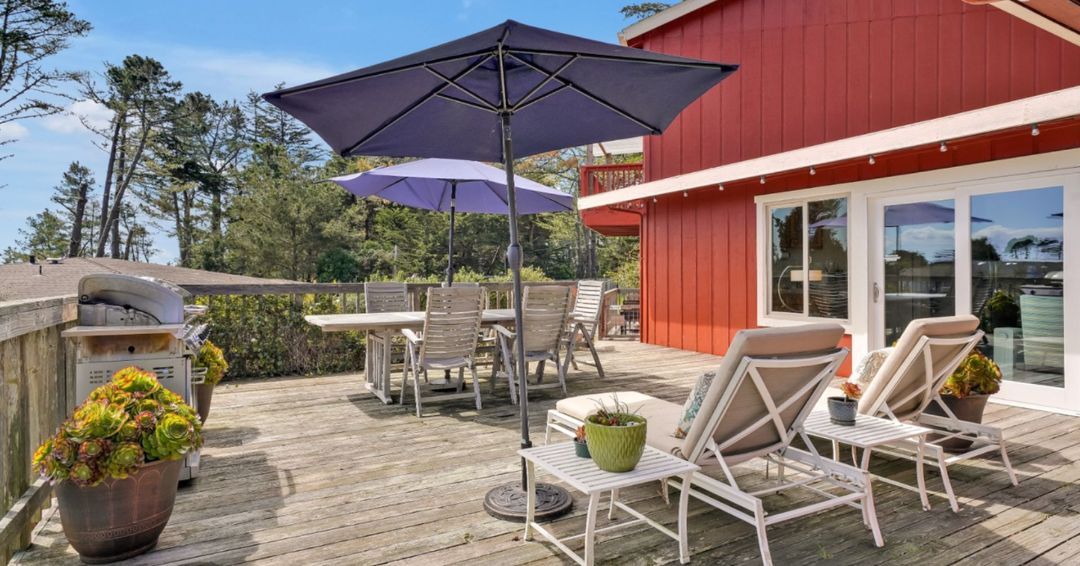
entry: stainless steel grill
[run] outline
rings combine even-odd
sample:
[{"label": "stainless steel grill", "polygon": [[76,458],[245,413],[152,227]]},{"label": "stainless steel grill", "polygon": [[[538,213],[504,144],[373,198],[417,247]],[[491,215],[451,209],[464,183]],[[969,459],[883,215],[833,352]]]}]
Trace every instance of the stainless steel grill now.
[{"label": "stainless steel grill", "polygon": [[[197,322],[206,308],[183,304],[190,295],[182,289],[164,281],[149,278],[115,274],[95,274],[82,277],[79,286],[78,326],[66,330],[63,335],[76,341],[76,398],[81,404],[93,389],[109,381],[116,371],[132,365],[154,372],[164,386],[181,396],[194,407],[198,403],[194,394],[191,361],[201,347],[207,326]],[[194,451],[186,456],[180,479],[189,479],[198,476],[199,454]]]}]

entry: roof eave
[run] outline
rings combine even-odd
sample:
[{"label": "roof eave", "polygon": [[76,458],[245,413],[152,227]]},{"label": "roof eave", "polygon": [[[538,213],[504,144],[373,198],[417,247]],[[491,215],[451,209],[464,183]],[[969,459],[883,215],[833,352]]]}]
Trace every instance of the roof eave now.
[{"label": "roof eave", "polygon": [[623,45],[628,45],[631,40],[642,35],[685,16],[715,2],[716,0],[683,0],[658,13],[637,22],[625,28],[618,33],[619,42]]}]

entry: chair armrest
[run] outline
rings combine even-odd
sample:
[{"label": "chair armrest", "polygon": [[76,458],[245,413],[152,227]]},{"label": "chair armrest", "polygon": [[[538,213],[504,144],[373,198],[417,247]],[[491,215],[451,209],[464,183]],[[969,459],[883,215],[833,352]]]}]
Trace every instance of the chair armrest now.
[{"label": "chair armrest", "polygon": [[490,327],[497,333],[510,339],[514,339],[516,336],[516,334],[503,326],[498,324],[495,324]]},{"label": "chair armrest", "polygon": [[401,332],[409,342],[414,344],[418,344],[422,342],[422,337],[420,336],[414,331],[410,329],[402,329]]}]

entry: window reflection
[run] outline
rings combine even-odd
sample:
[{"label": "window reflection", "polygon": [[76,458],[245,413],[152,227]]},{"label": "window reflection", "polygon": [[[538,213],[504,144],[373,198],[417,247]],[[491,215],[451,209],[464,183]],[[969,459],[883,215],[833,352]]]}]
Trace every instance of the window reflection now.
[{"label": "window reflection", "polygon": [[847,199],[840,198],[808,202],[807,213],[810,224],[808,229],[809,267],[808,279],[809,291],[809,315],[815,317],[844,319],[848,318],[848,295],[847,274],[848,270],[847,239]]},{"label": "window reflection", "polygon": [[988,336],[982,350],[1000,365],[1005,379],[1057,387],[1064,387],[1064,339],[1063,188],[1055,187],[973,196],[971,203],[973,216],[989,218],[992,222],[972,223],[972,311],[981,319],[981,326]]},{"label": "window reflection", "polygon": [[802,206],[771,209],[771,216],[771,287],[771,308],[772,312],[803,313],[803,248],[803,229]]},{"label": "window reflection", "polygon": [[885,311],[885,343],[892,346],[913,319],[955,315],[954,284],[955,276],[954,201],[949,199],[886,206],[884,210],[884,245],[885,274],[884,287]]}]

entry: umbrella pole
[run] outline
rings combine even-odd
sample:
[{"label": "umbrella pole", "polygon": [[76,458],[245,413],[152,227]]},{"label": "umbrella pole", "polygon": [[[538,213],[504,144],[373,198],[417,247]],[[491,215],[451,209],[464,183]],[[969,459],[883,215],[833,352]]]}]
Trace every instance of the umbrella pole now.
[{"label": "umbrella pole", "polygon": [[447,287],[452,287],[454,274],[453,263],[455,224],[456,202],[456,195],[457,181],[451,181],[450,221],[449,230],[448,257],[448,263],[446,273],[446,277]]},{"label": "umbrella pole", "polygon": [[[514,176],[514,163],[512,145],[510,112],[501,112],[500,116],[503,138],[504,167],[506,174],[507,198],[510,239],[507,256],[512,278],[513,300],[515,326],[514,359],[510,361],[515,369],[519,390],[518,396],[521,426],[521,449],[530,448],[527,384],[527,366],[525,358],[523,334],[524,330],[523,315],[523,286],[521,280],[521,269],[522,255],[519,240]],[[484,505],[489,514],[501,519],[522,522],[526,521],[527,501],[524,492],[527,485],[527,469],[525,459],[521,458],[521,482],[505,484],[492,489],[486,494]],[[534,521],[551,520],[568,512],[572,506],[572,499],[565,489],[550,484],[536,483],[536,507],[534,511]]]}]

